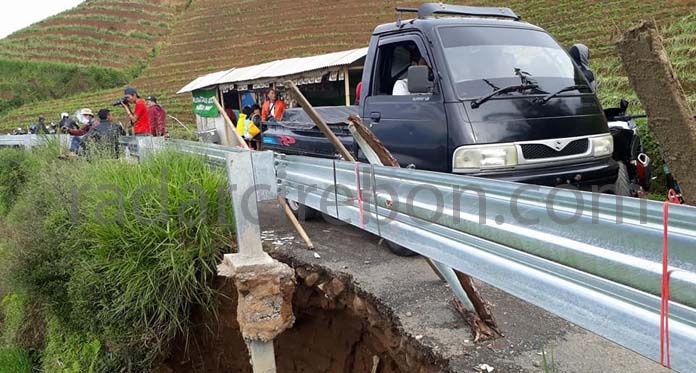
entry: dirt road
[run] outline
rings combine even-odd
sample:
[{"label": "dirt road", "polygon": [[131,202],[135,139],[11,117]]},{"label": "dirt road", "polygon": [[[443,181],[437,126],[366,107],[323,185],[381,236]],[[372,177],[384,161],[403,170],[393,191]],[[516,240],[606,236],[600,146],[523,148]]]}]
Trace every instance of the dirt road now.
[{"label": "dirt road", "polygon": [[379,245],[379,238],[351,226],[330,224],[321,218],[303,223],[317,249],[316,254],[305,249],[301,240],[276,205],[265,204],[260,207],[263,240],[275,249],[305,262],[323,266],[331,270],[351,274],[361,289],[373,294],[389,307],[408,333],[439,357],[449,361],[449,369],[458,372],[477,372],[476,367],[483,363],[493,367],[495,372],[543,372],[541,347],[554,357],[555,365],[559,372],[651,372],[670,371],[649,360],[551,314],[483,283],[477,283],[484,297],[495,305],[494,314],[506,337],[494,341],[474,344],[468,328],[451,306],[452,295],[447,287],[435,275],[421,257],[404,258],[393,255],[385,246]]}]

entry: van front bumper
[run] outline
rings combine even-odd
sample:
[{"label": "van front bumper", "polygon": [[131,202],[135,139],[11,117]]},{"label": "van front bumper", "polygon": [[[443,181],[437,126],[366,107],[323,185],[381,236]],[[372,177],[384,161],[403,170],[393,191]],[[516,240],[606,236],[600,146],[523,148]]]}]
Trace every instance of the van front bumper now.
[{"label": "van front bumper", "polygon": [[592,190],[594,186],[598,191],[612,190],[618,174],[618,164],[610,158],[586,162],[558,165],[547,165],[543,167],[474,173],[468,175],[522,183],[546,186],[572,185],[584,190]]}]

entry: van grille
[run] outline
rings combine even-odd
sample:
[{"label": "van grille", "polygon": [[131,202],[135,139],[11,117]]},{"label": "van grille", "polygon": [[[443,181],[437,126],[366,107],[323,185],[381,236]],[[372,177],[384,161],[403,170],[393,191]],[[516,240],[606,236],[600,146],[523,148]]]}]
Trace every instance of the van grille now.
[{"label": "van grille", "polygon": [[535,159],[550,158],[582,154],[588,150],[589,142],[587,138],[572,141],[559,151],[556,150],[544,144],[521,144],[521,148],[525,159]]}]

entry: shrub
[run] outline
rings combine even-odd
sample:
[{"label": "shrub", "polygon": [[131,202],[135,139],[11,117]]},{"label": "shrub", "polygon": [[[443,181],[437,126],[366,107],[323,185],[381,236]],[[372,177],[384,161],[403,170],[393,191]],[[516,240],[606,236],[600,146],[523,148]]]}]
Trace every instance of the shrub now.
[{"label": "shrub", "polygon": [[198,306],[212,311],[216,293],[210,286],[221,252],[231,241],[233,220],[225,176],[208,168],[201,157],[163,152],[139,164],[96,158],[71,162],[50,160],[40,164],[40,170],[21,194],[7,219],[15,258],[11,273],[32,298],[46,303],[50,321],[43,369],[51,372],[59,362],[66,371],[115,370],[125,367],[135,371],[147,370],[167,354],[176,333],[187,333],[190,310]]},{"label": "shrub", "polygon": [[110,68],[97,66],[80,66],[72,64],[49,62],[42,62],[0,58],[0,92],[5,92],[0,99],[0,114],[12,109],[33,102],[51,99],[61,99],[83,92],[119,87],[127,83],[130,77],[127,73]]},{"label": "shrub", "polygon": [[25,304],[26,300],[25,297],[16,293],[5,295],[2,300],[3,321],[2,326],[2,346],[13,346],[17,344],[18,336],[24,321]]},{"label": "shrub", "polygon": [[32,172],[34,165],[30,154],[22,149],[2,148],[0,151],[0,216],[4,215],[13,205],[19,193],[24,187]]},{"label": "shrub", "polygon": [[100,180],[99,192],[86,194],[79,207],[82,234],[76,245],[77,262],[69,286],[69,296],[75,306],[74,314],[78,321],[88,316],[98,320],[97,330],[104,334],[122,360],[129,357],[134,366],[147,367],[165,353],[176,333],[186,331],[190,310],[195,304],[211,309],[215,293],[209,286],[220,258],[218,253],[228,244],[232,231],[230,205],[224,176],[211,171],[199,157],[164,152],[138,165],[115,162],[102,162],[99,166],[87,169],[86,180]]},{"label": "shrub", "polygon": [[113,360],[109,360],[102,347],[100,340],[96,336],[86,333],[75,332],[62,326],[60,322],[56,319],[52,319],[48,323],[46,339],[46,347],[43,353],[42,366],[43,371],[47,373],[57,372],[64,373],[76,373],[104,371],[116,371],[117,367],[109,364],[114,364]]},{"label": "shrub", "polygon": [[24,349],[16,347],[2,347],[0,350],[0,373],[28,373],[32,372],[33,365],[32,362],[31,357],[28,351]]}]

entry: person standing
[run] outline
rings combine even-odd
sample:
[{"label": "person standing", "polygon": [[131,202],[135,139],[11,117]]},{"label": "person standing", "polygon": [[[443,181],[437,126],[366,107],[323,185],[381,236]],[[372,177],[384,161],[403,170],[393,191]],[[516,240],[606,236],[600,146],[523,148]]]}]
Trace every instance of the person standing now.
[{"label": "person standing", "polygon": [[583,74],[587,80],[593,92],[596,92],[597,86],[595,76],[589,65],[589,61],[590,55],[589,48],[583,44],[574,44],[569,50],[569,54],[575,63],[580,69]]},{"label": "person standing", "polygon": [[80,114],[84,119],[85,125],[81,128],[66,128],[65,130],[72,136],[70,148],[70,156],[76,156],[82,141],[82,136],[86,135],[96,123],[93,113],[90,108],[84,108],[80,110]]},{"label": "person standing", "polygon": [[148,112],[151,131],[152,136],[167,136],[166,125],[166,113],[164,109],[157,103],[157,98],[154,96],[148,96],[146,100],[146,104],[148,108]]},{"label": "person standing", "polygon": [[[124,90],[128,105],[122,103],[122,105],[127,112],[130,120],[133,126],[133,131],[136,136],[148,136],[152,134],[147,107],[144,100],[140,98],[135,88],[129,87]],[[130,104],[135,104],[134,108],[131,112]]]},{"label": "person standing", "polygon": [[59,127],[62,132],[64,132],[70,129],[79,129],[79,127],[75,121],[71,119],[68,113],[64,111],[61,115],[61,119],[59,123]]},{"label": "person standing", "polygon": [[87,152],[100,151],[105,152],[105,154],[112,158],[118,158],[119,150],[119,137],[125,135],[125,132],[121,125],[114,123],[112,117],[110,110],[106,109],[102,109],[98,112],[99,122],[83,137],[82,142]]},{"label": "person standing", "polygon": [[277,94],[275,89],[270,89],[267,94],[267,100],[263,104],[261,116],[261,121],[268,121],[272,118],[277,121],[281,120],[286,107],[285,103],[281,99],[277,98]]},{"label": "person standing", "polygon": [[49,132],[47,128],[45,123],[45,119],[44,115],[39,115],[38,119],[36,123],[30,126],[30,132],[34,134],[48,134]]}]

